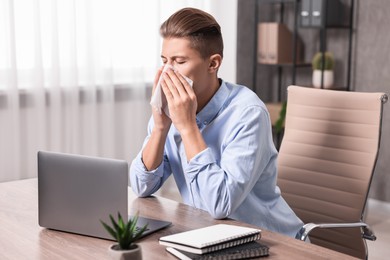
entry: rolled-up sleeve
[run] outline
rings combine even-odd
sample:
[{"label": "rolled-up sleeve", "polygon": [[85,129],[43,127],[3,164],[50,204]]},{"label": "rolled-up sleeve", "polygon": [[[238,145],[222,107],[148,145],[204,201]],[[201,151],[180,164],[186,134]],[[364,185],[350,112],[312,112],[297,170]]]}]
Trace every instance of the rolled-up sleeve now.
[{"label": "rolled-up sleeve", "polygon": [[151,195],[158,190],[169,176],[171,172],[169,162],[165,153],[161,164],[155,169],[150,171],[147,170],[142,160],[142,151],[148,141],[150,137],[151,130],[153,127],[153,120],[150,118],[148,126],[148,135],[145,139],[141,150],[136,157],[132,162],[130,166],[129,173],[130,186],[136,195],[140,197],[145,197]]},{"label": "rolled-up sleeve", "polygon": [[142,150],[133,161],[130,167],[130,185],[132,189],[137,196],[143,197],[151,195],[155,192],[161,187],[164,170],[163,171],[164,165],[164,161],[155,169],[151,171],[147,171],[142,161]]}]

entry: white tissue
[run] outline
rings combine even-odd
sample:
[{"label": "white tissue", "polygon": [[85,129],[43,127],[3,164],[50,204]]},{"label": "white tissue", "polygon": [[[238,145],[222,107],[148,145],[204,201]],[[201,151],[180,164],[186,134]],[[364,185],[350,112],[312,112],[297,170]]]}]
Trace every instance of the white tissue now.
[{"label": "white tissue", "polygon": [[[156,109],[161,115],[163,110],[168,117],[170,117],[169,111],[166,98],[162,90],[161,85],[160,83],[162,79],[162,75],[161,75],[156,86],[154,93],[151,99],[150,103],[154,109]],[[163,72],[168,71],[166,70],[171,69],[178,73],[178,71],[172,65],[166,64],[163,69]],[[193,81],[189,78],[183,75],[179,72],[179,73],[183,76],[192,88],[193,85]]]}]

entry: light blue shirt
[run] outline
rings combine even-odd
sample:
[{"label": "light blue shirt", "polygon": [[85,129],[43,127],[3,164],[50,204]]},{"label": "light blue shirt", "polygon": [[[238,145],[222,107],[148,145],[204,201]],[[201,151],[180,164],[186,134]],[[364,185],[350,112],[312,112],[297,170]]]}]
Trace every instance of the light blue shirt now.
[{"label": "light blue shirt", "polygon": [[[194,157],[188,163],[180,134],[172,124],[168,134],[164,150],[164,160],[156,170],[147,171],[141,159],[141,151],[133,161],[130,168],[130,180],[133,191],[140,197],[149,196],[158,190],[172,173],[184,203],[208,211],[211,216],[218,219],[227,217],[259,226],[259,227],[294,237],[303,224],[281,196],[280,189],[276,186],[277,174],[277,152],[273,143],[269,114],[264,104],[255,93],[243,86],[222,82],[219,89],[209,102],[197,115],[197,124],[208,147]],[[153,125],[152,117],[148,126],[148,135],[144,143],[148,141]]]}]

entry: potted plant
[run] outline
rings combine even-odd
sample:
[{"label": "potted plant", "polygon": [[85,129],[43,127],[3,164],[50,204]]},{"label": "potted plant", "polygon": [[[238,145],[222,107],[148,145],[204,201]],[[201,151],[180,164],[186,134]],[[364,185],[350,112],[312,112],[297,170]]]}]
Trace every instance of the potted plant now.
[{"label": "potted plant", "polygon": [[[334,58],[332,53],[330,52],[317,52],[314,56],[312,60],[313,75],[312,82],[313,86],[319,88],[323,87],[324,88],[330,88],[333,86],[334,80],[334,71],[333,73],[334,65]],[[323,84],[321,84],[321,83],[322,73],[323,75]]]},{"label": "potted plant", "polygon": [[282,131],[284,127],[285,119],[286,115],[287,103],[286,101],[282,103],[282,107],[280,111],[278,120],[275,123],[275,129],[277,134],[280,134]]},{"label": "potted plant", "polygon": [[104,222],[100,220],[104,227],[108,232],[118,243],[113,245],[109,247],[109,253],[113,259],[118,259],[125,260],[129,259],[136,260],[142,260],[142,254],[140,246],[134,242],[141,237],[147,228],[147,225],[137,230],[138,213],[131,219],[126,223],[123,219],[120,213],[118,211],[118,220],[116,221],[110,213],[110,219],[112,223],[112,227],[108,225]]}]

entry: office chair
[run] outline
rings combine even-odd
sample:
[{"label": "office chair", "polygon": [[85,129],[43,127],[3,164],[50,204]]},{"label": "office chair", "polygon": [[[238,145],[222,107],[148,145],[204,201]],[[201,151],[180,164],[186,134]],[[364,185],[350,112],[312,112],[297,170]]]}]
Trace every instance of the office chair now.
[{"label": "office chair", "polygon": [[296,238],[304,240],[309,236],[311,243],[319,245],[363,259],[367,258],[368,253],[365,239],[376,240],[375,236],[363,221],[364,210],[377,158],[381,135],[382,107],[389,97],[383,93],[364,93],[318,89],[295,86],[288,86],[287,108],[284,135],[281,145],[278,162],[278,184],[286,201],[306,225],[299,231]]}]

